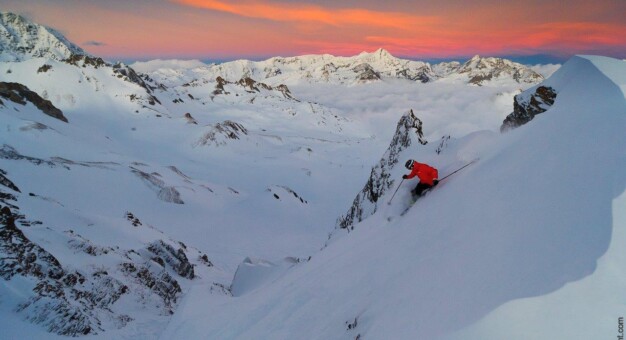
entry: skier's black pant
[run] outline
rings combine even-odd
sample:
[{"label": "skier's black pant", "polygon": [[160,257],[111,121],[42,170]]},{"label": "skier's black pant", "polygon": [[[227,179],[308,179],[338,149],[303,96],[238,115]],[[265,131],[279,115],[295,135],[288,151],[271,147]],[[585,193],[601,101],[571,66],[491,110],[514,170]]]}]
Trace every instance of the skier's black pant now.
[{"label": "skier's black pant", "polygon": [[425,191],[433,187],[433,186],[430,185],[425,183],[419,182],[413,191],[413,195],[417,197],[421,196],[424,192]]}]

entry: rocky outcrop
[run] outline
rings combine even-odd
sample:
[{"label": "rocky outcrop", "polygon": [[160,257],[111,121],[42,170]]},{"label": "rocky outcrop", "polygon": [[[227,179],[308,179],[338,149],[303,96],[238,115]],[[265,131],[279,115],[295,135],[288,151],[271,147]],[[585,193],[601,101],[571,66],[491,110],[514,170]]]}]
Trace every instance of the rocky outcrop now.
[{"label": "rocky outcrop", "polygon": [[192,279],[195,277],[193,265],[189,261],[182,248],[176,249],[170,245],[160,240],[158,240],[150,244],[147,248],[150,252],[156,256],[158,262],[164,266],[166,265],[170,267],[179,275],[185,278]]},{"label": "rocky outcrop", "polygon": [[26,105],[28,101],[34,105],[45,114],[49,116],[60,120],[67,123],[68,122],[67,118],[63,115],[62,111],[57,108],[48,100],[44,99],[38,94],[30,90],[24,85],[17,83],[0,82],[0,97],[21,105]]},{"label": "rocky outcrop", "polygon": [[[143,76],[143,77],[130,67],[122,63],[118,63],[113,65],[105,61],[99,57],[94,57],[86,55],[77,55],[75,54],[62,61],[66,63],[78,67],[92,67],[96,69],[103,67],[110,67],[115,75],[122,80],[135,84],[144,89],[147,93],[147,100],[148,104],[153,106],[161,103],[157,97],[155,96],[153,91],[158,88],[165,89],[164,85],[158,85],[152,86],[147,81],[153,80],[148,76]],[[133,95],[130,100],[139,99],[143,99]]]},{"label": "rocky outcrop", "polygon": [[136,265],[131,262],[125,262],[120,265],[120,270],[129,277],[134,279],[136,283],[140,284],[161,298],[166,308],[170,314],[173,314],[173,307],[177,301],[178,297],[182,291],[180,285],[176,279],[175,279],[164,270],[155,270],[153,267],[144,265]]},{"label": "rocky outcrop", "polygon": [[81,67],[85,67],[90,66],[97,69],[97,68],[105,66],[111,66],[102,59],[103,58],[97,57],[93,57],[85,55],[72,54],[69,58],[62,60],[64,62],[70,65]]},{"label": "rocky outcrop", "polygon": [[274,87],[261,82],[259,82],[249,77],[244,77],[239,80],[235,82],[231,82],[226,80],[219,75],[216,79],[216,83],[214,91],[211,94],[215,96],[220,95],[228,95],[231,93],[225,89],[225,85],[232,85],[237,86],[244,89],[246,92],[254,94],[259,93],[263,90],[268,91],[277,91],[281,93],[284,98],[295,100],[287,86],[283,84],[280,84]]},{"label": "rocky outcrop", "polygon": [[[118,77],[135,84],[141,87],[147,92],[148,96],[148,104],[153,106],[157,104],[155,103],[161,104],[158,98],[154,95],[153,91],[157,88],[163,87],[161,85],[151,86],[132,68],[122,63],[119,63],[112,66],[114,72]],[[147,80],[152,78],[146,77]]]},{"label": "rocky outcrop", "polygon": [[533,92],[532,90],[519,94],[514,97],[514,111],[506,117],[500,129],[503,132],[523,125],[532,120],[536,115],[544,112],[550,108],[554,104],[557,94],[553,88],[545,86],[539,86]]},{"label": "rocky outcrop", "polygon": [[15,224],[15,220],[19,217],[11,212],[8,208],[3,207],[0,214],[0,275],[4,280],[9,281],[16,276],[28,277],[34,279],[33,296],[18,306],[17,311],[24,314],[29,321],[43,326],[49,331],[60,335],[73,336],[95,334],[102,330],[100,327],[99,312],[109,313],[107,309],[128,291],[128,287],[116,279],[107,275],[102,275],[98,277],[88,278],[76,271],[66,271],[55,257],[35,243],[31,242]]},{"label": "rocky outcrop", "polygon": [[274,89],[282,93],[285,98],[292,99],[297,101],[299,101],[294,98],[289,89],[287,86],[288,85],[281,84],[277,86]]},{"label": "rocky outcrop", "polygon": [[260,92],[260,89],[271,90],[272,90],[272,87],[266,84],[259,82],[256,81],[251,78],[247,77],[243,77],[245,78],[240,79],[236,84],[243,87],[249,92],[253,93],[256,92]]},{"label": "rocky outcrop", "polygon": [[0,185],[2,185],[16,192],[21,192],[19,188],[10,180],[6,177],[7,173],[2,169],[0,169]]},{"label": "rocky outcrop", "polygon": [[38,68],[37,73],[45,73],[52,69],[52,66],[47,64],[45,64]]},{"label": "rocky outcrop", "polygon": [[363,83],[380,80],[380,74],[374,70],[374,69],[371,65],[366,63],[363,63],[356,66],[352,69],[357,75],[357,82]]},{"label": "rocky outcrop", "polygon": [[277,186],[272,186],[266,189],[266,191],[270,193],[275,199],[280,200],[281,200],[287,196],[290,200],[292,195],[296,201],[298,201],[303,204],[308,204],[308,201],[303,198],[299,195],[292,189],[286,186],[283,186],[279,185]]},{"label": "rocky outcrop", "polygon": [[537,83],[545,79],[541,75],[533,71],[524,65],[500,58],[484,58],[476,55],[458,68],[455,72],[468,78],[468,83],[476,85],[482,85],[489,81],[502,78],[511,78],[519,83]]},{"label": "rocky outcrop", "polygon": [[[141,310],[158,315],[173,314],[182,292],[180,279],[195,279],[194,265],[190,263],[187,246],[178,241],[179,247],[173,247],[175,241],[154,240],[138,251],[98,245],[70,229],[59,235],[67,240],[66,246],[73,251],[75,257],[85,256],[97,262],[97,266],[87,265],[77,271],[64,266],[59,259],[28,238],[16,224],[26,217],[13,212],[8,206],[0,206],[0,277],[10,289],[14,284],[29,285],[33,288],[21,287],[15,309],[25,320],[42,326],[49,332],[66,336],[97,335],[113,327],[120,328],[133,321],[133,316],[123,313],[131,303],[131,314]],[[207,268],[214,266],[206,255],[194,250],[194,257]],[[115,305],[124,296],[128,296],[122,308]],[[72,260],[72,264],[90,261],[84,259],[79,262]],[[18,276],[23,278],[13,283]],[[23,294],[30,289],[30,294]],[[112,265],[101,265],[108,262]]]},{"label": "rocky outcrop", "polygon": [[196,125],[198,124],[196,120],[194,119],[190,113],[186,113],[185,112],[184,117],[189,125],[190,124]]},{"label": "rocky outcrop", "polygon": [[242,125],[238,123],[228,120],[216,124],[198,140],[195,144],[195,146],[213,145],[218,146],[226,145],[228,140],[237,140],[248,134],[248,130]]},{"label": "rocky outcrop", "polygon": [[214,92],[213,90],[213,95],[230,94],[224,89],[224,85],[228,84],[230,82],[228,82],[223,78],[219,76],[216,79],[216,84]]},{"label": "rocky outcrop", "polygon": [[419,68],[416,70],[406,69],[398,70],[396,73],[396,77],[403,78],[414,81],[418,81],[422,83],[426,83],[430,81],[430,80],[434,78],[433,72],[429,65]]},{"label": "rocky outcrop", "polygon": [[424,146],[428,142],[423,138],[422,121],[411,111],[402,116],[397,125],[396,131],[387,150],[377,165],[372,168],[370,175],[364,187],[357,195],[347,213],[337,220],[337,228],[352,230],[355,224],[372,215],[376,212],[379,203],[379,199],[392,187],[394,182],[391,178],[391,170],[398,164],[400,153],[411,146],[415,140]]}]

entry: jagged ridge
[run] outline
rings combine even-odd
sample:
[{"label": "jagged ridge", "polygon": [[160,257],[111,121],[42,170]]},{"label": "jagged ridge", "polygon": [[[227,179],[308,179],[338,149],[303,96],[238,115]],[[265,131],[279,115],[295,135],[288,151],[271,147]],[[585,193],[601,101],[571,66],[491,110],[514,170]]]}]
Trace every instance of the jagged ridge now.
[{"label": "jagged ridge", "polygon": [[400,153],[412,145],[415,139],[422,145],[428,144],[423,137],[422,126],[422,122],[411,110],[402,116],[397,125],[396,131],[387,150],[377,165],[373,167],[364,188],[357,195],[347,213],[339,218],[337,222],[337,227],[344,229],[353,229],[355,224],[370,216],[376,212],[379,198],[383,196],[387,190],[393,186],[394,180],[390,179],[391,170],[395,167],[399,160]]}]

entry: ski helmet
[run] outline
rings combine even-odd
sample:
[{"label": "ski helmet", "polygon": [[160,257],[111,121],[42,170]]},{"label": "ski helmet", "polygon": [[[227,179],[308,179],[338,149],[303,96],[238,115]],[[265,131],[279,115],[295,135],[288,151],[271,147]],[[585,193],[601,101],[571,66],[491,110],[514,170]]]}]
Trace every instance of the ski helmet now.
[{"label": "ski helmet", "polygon": [[405,167],[410,170],[413,168],[414,162],[413,160],[409,160],[405,163]]}]

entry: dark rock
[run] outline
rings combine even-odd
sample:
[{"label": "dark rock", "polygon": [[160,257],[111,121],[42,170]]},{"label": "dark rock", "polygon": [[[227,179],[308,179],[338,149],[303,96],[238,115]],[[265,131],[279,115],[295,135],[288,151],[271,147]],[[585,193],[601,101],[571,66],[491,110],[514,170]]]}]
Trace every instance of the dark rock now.
[{"label": "dark rock", "polygon": [[167,308],[170,308],[170,314],[173,306],[177,301],[178,296],[182,291],[179,283],[166,272],[162,271],[159,273],[152,273],[148,267],[142,266],[138,268],[133,263],[123,263],[121,266],[121,270],[128,275],[135,278],[139,283],[152,291],[161,298]]},{"label": "dark rock", "polygon": [[212,262],[211,262],[206,254],[203,254],[203,255],[199,257],[199,261],[203,263],[209,267],[211,267],[213,266]]},{"label": "dark rock", "polygon": [[284,97],[290,99],[295,99],[292,95],[287,85],[281,84],[280,83],[275,89],[283,94]]},{"label": "dark rock", "polygon": [[57,108],[48,100],[46,100],[41,97],[35,92],[31,91],[24,85],[17,83],[0,82],[0,96],[6,99],[21,105],[25,105],[29,101],[45,114],[49,116],[60,120],[67,123],[68,122],[67,118],[63,115],[62,111]]},{"label": "dark rock", "polygon": [[230,93],[224,89],[224,85],[230,83],[221,77],[219,75],[216,79],[217,84],[216,84],[214,92],[213,90],[213,95],[228,94]]},{"label": "dark rock", "polygon": [[533,93],[529,95],[526,92],[515,96],[514,101],[514,112],[508,115],[505,119],[500,129],[503,132],[518,127],[527,123],[533,119],[537,115],[546,111],[554,104],[557,94],[553,88],[539,85]]},{"label": "dark rock", "polygon": [[103,247],[95,245],[89,240],[71,231],[66,232],[66,233],[70,239],[68,241],[68,247],[75,250],[81,251],[91,256],[96,256],[105,255],[109,253],[115,251],[110,247]]},{"label": "dark rock", "polygon": [[[235,140],[240,139],[241,136],[248,134],[248,130],[242,125],[238,123],[228,120],[214,125],[212,129],[204,134],[196,144],[197,146],[201,145],[214,144],[218,146],[220,145],[224,145],[227,143],[222,139],[231,139]],[[223,138],[217,138],[221,136]]]},{"label": "dark rock", "polygon": [[59,262],[56,258],[37,245],[33,243],[16,227],[15,222],[16,216],[12,214],[8,208],[4,207],[0,216],[0,251],[3,255],[0,259],[0,277],[9,280],[20,272],[20,275],[30,275],[41,278],[49,277],[55,279],[61,278],[64,274]]},{"label": "dark rock", "polygon": [[257,84],[261,84],[263,83],[258,83],[254,80],[253,79],[248,77],[244,77],[237,82],[237,84],[243,87],[249,92],[260,92],[260,90],[257,86]]},{"label": "dark rock", "polygon": [[42,66],[38,68],[37,73],[44,73],[53,68],[51,67],[53,66],[46,64],[42,65]]},{"label": "dark rock", "polygon": [[89,56],[87,55],[73,54],[68,58],[63,60],[65,63],[76,66],[80,67],[84,67],[91,66],[97,69],[98,68],[104,66],[110,66],[110,64],[106,63],[102,58]]},{"label": "dark rock", "polygon": [[189,124],[193,124],[196,125],[198,124],[196,120],[192,117],[190,113],[185,113],[184,118],[186,119]]},{"label": "dark rock", "polygon": [[164,261],[161,266],[165,266],[166,262],[173,270],[181,276],[192,280],[195,277],[193,265],[189,261],[183,249],[179,248],[178,250],[174,249],[171,245],[167,244],[161,240],[159,240],[150,244],[147,248],[150,252],[156,255]]},{"label": "dark rock", "polygon": [[0,169],[0,185],[2,185],[12,190],[17,192],[21,192],[17,186],[5,176],[7,174],[4,170]]},{"label": "dark rock", "polygon": [[132,223],[133,226],[137,227],[142,225],[141,221],[130,212],[126,212],[126,217],[128,221]]},{"label": "dark rock", "polygon": [[110,311],[109,307],[128,291],[128,287],[104,273],[89,281],[81,274],[77,272],[66,272],[55,257],[39,246],[32,242],[15,226],[14,221],[16,217],[11,211],[3,208],[0,213],[0,277],[9,281],[16,275],[33,277],[37,280],[33,292],[33,296],[18,306],[17,312],[23,312],[27,320],[43,326],[49,331],[60,335],[73,336],[99,333],[101,323],[97,316],[97,310]]},{"label": "dark rock", "polygon": [[119,75],[122,75],[125,80],[135,84],[145,89],[148,95],[148,102],[150,105],[161,104],[160,100],[153,94],[153,90],[157,87],[153,87],[144,81],[144,80],[135,70],[128,66],[120,63],[113,65],[113,72]]},{"label": "dark rock", "polygon": [[430,81],[431,79],[431,75],[430,75],[433,71],[428,68],[422,68],[424,69],[420,69],[417,73],[415,73],[407,69],[398,70],[396,73],[396,77],[405,78],[414,81],[419,81],[422,83],[426,83]]},{"label": "dark rock", "polygon": [[363,63],[356,66],[352,69],[354,72],[359,74],[357,78],[359,82],[366,82],[380,80],[380,74],[374,70],[372,66],[366,63]]}]

